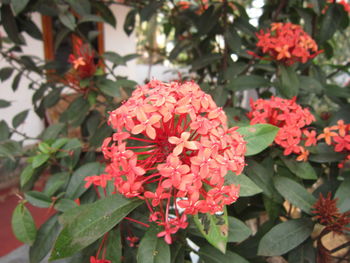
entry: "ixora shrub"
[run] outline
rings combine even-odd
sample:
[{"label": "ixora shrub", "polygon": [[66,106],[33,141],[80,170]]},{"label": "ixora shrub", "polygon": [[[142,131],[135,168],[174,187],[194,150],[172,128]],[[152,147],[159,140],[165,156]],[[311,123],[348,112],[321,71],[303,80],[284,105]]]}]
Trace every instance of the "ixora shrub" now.
[{"label": "ixora shrub", "polygon": [[[161,1],[149,0],[125,1],[128,7],[123,29],[129,37],[134,30],[140,39],[137,49],[142,56],[139,61],[172,63],[182,70],[176,79],[167,83],[155,80],[140,85],[117,72],[138,54],[123,55],[99,49],[97,45],[100,25],[119,26],[123,23],[113,13],[124,1],[79,0],[75,1],[7,0],[0,3],[1,23],[0,55],[10,65],[0,69],[0,81],[12,79],[11,88],[15,92],[24,85],[21,79],[28,78],[28,88],[33,90],[32,101],[35,113],[46,125],[42,133],[34,139],[21,131],[29,111],[19,112],[10,123],[0,119],[0,148],[1,166],[10,171],[23,163],[27,164],[20,176],[21,199],[13,214],[13,232],[19,240],[30,245],[29,263],[39,263],[47,256],[53,261],[77,263],[162,262],[226,262],[316,262],[349,261],[349,215],[350,94],[348,76],[349,5],[344,1],[231,1],[227,0]],[[46,38],[31,17],[37,14],[45,15],[54,25],[58,35],[48,44],[60,51],[68,41],[72,46],[65,59],[56,56],[49,62],[22,52],[28,36],[41,41]],[[26,203],[47,209],[51,217],[37,230]],[[57,118],[51,118],[50,111],[69,104]],[[250,17],[252,7],[260,9],[262,15],[257,19]],[[11,106],[11,101],[0,100],[0,108]],[[36,143],[27,149],[22,146],[30,140]],[[118,46],[120,37],[108,34]],[[38,181],[43,182],[43,187],[35,187]],[[14,140],[15,134],[23,140]],[[153,79],[151,74],[143,78]]]}]

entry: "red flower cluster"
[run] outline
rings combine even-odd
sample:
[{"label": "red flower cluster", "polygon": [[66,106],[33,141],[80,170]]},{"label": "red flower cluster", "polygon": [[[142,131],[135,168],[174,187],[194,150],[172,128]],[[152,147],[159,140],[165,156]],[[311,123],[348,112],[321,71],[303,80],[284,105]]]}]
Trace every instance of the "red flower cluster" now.
[{"label": "red flower cluster", "polygon": [[73,49],[74,53],[69,55],[69,61],[73,66],[73,68],[67,75],[68,82],[72,85],[76,87],[80,87],[80,81],[87,78],[92,77],[95,73],[97,69],[97,65],[96,65],[94,60],[95,56],[94,53],[87,44],[83,44],[82,40],[79,38],[74,38],[74,47]]},{"label": "red flower cluster", "polygon": [[316,56],[323,51],[318,51],[318,47],[315,41],[298,25],[290,23],[272,23],[271,28],[266,30],[266,32],[262,30],[256,35],[258,39],[257,47],[261,49],[262,53],[266,54],[269,57],[261,57],[254,53],[255,52],[248,51],[248,53],[261,59],[274,60],[281,62],[287,65],[291,65],[297,62],[305,63]]},{"label": "red flower cluster", "polygon": [[206,94],[193,81],[182,84],[175,82],[169,84],[154,80],[144,86],[138,87],[123,105],[110,113],[109,123],[116,131],[112,137],[105,139],[102,148],[105,158],[110,160],[104,174],[87,178],[87,186],[93,184],[98,186],[105,187],[107,181],[112,180],[118,192],[129,198],[136,197],[144,199],[151,213],[150,220],[164,227],[164,231],[160,232],[158,236],[164,236],[166,243],[172,242],[171,234],[175,233],[181,228],[187,228],[186,214],[215,213],[223,210],[223,206],[235,202],[239,193],[239,186],[231,185],[224,185],[225,176],[229,170],[237,174],[241,173],[245,165],[244,156],[246,149],[246,144],[241,135],[237,133],[236,128],[227,128],[227,118],[222,108],[217,107],[211,96]]},{"label": "red flower cluster", "polygon": [[294,101],[296,101],[296,97],[290,100],[272,96],[270,100],[259,99],[255,101],[251,100],[251,111],[247,114],[251,124],[268,123],[276,126],[280,128],[278,133],[275,139],[275,143],[284,148],[284,155],[289,155],[293,153],[299,154],[297,160],[302,161],[306,161],[309,153],[300,143],[304,140],[304,146],[308,147],[316,144],[316,131],[310,131],[304,127],[311,124],[315,119],[314,117],[307,108],[303,108]]},{"label": "red flower cluster", "polygon": [[321,193],[318,200],[314,205],[312,213],[314,213],[316,218],[320,224],[324,225],[330,231],[340,234],[345,230],[350,230],[350,228],[346,227],[350,222],[350,212],[340,213],[336,205],[337,199],[331,200],[331,193],[329,193],[325,199]]},{"label": "red flower cluster", "polygon": [[323,139],[328,145],[333,145],[334,147],[334,151],[337,152],[342,152],[347,154],[347,155],[346,159],[339,164],[339,167],[342,168],[346,160],[350,160],[350,124],[345,124],[343,120],[339,120],[336,125],[329,127],[324,128],[323,133],[317,137],[318,141]]}]

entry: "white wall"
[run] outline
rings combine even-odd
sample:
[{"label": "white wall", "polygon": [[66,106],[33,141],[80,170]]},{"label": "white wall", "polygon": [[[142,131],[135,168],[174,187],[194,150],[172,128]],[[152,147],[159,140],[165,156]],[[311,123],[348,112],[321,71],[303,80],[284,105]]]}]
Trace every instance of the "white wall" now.
[{"label": "white wall", "polygon": [[[33,90],[28,89],[29,82],[23,75],[19,86],[16,92],[13,92],[11,88],[12,80],[16,72],[14,72],[11,78],[0,84],[1,87],[0,98],[6,100],[13,102],[11,106],[7,108],[0,108],[0,120],[5,120],[9,125],[11,122],[13,117],[18,113],[26,109],[30,109],[29,115],[25,121],[22,125],[18,127],[18,131],[26,134],[29,136],[34,137],[40,134],[44,126],[40,119],[38,118],[33,109],[31,100],[33,92]],[[27,45],[23,47],[23,54],[27,54],[37,56],[43,59],[44,55],[43,43],[30,37],[29,35],[25,34],[24,35]],[[38,25],[41,25],[41,18],[38,14],[34,14],[33,17],[34,22]],[[9,66],[8,64],[4,59],[0,57],[0,68],[4,67]],[[22,137],[14,134],[13,139],[18,139]],[[3,36],[4,34],[4,30],[1,26],[0,31]],[[33,79],[38,77],[34,74],[32,74]]]}]

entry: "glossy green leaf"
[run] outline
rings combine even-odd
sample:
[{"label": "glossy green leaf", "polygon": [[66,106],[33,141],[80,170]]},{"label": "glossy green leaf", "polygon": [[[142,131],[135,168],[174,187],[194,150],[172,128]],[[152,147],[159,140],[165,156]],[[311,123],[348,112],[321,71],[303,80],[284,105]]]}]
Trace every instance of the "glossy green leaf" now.
[{"label": "glossy green leaf", "polygon": [[[125,62],[122,56],[115,52],[109,51],[108,51],[103,54],[104,59],[105,59],[111,62],[115,65],[125,65]],[[103,82],[102,83],[103,85]]]},{"label": "glossy green leaf", "polygon": [[233,173],[230,170],[226,176],[225,175],[225,180],[226,184],[229,184],[240,185],[240,191],[239,195],[243,197],[246,196],[252,196],[262,192],[262,189],[253,182],[250,178],[243,174],[238,175],[238,176]]},{"label": "glossy green leaf", "polygon": [[28,115],[29,111],[30,110],[25,110],[21,112],[16,115],[15,116],[12,121],[12,124],[14,128],[16,128],[24,122]]},{"label": "glossy green leaf", "polygon": [[135,27],[136,21],[137,10],[133,9],[129,11],[125,19],[123,27],[125,33],[129,36],[130,36],[133,31]]},{"label": "glossy green leaf", "polygon": [[55,209],[61,212],[66,212],[66,211],[76,207],[79,206],[73,200],[65,198],[63,198],[56,202],[55,206]]},{"label": "glossy green leaf", "polygon": [[12,228],[13,232],[17,239],[24,243],[31,244],[34,242],[36,235],[36,229],[34,221],[29,211],[24,205],[23,203],[19,203],[16,207],[13,213],[12,218]]},{"label": "glossy green leaf", "polygon": [[249,126],[237,128],[237,132],[241,134],[246,142],[247,142],[247,151],[245,155],[247,156],[254,155],[259,153],[271,145],[274,140],[276,135],[278,132],[279,128],[275,126],[268,124],[256,124],[254,125]]},{"label": "glossy green leaf", "polygon": [[248,261],[236,253],[232,252],[233,251],[228,251],[224,254],[213,247],[209,245],[206,245],[201,247],[198,253],[201,259],[206,263],[246,263],[250,262]]},{"label": "glossy green leaf", "polygon": [[281,65],[278,67],[280,76],[279,74],[278,81],[279,79],[278,88],[279,92],[285,97],[290,99],[294,96],[297,96],[299,91],[300,83],[299,78],[295,70],[295,68]]},{"label": "glossy green leaf", "polygon": [[48,154],[39,154],[35,156],[34,157],[32,161],[32,166],[33,168],[37,168],[44,164],[50,159],[50,155]]},{"label": "glossy green leaf", "polygon": [[20,184],[21,188],[24,186],[30,181],[34,174],[34,170],[35,171],[33,167],[31,166],[33,165],[27,165],[23,170],[20,175]]},{"label": "glossy green leaf", "polygon": [[54,173],[50,176],[45,185],[45,187],[43,191],[46,195],[51,196],[52,196],[62,187],[67,184],[68,181],[70,177],[68,172],[62,172],[58,173]]},{"label": "glossy green leaf", "polygon": [[15,15],[18,15],[27,5],[29,1],[30,0],[11,0],[12,7]]},{"label": "glossy green leaf", "polygon": [[22,148],[20,144],[16,141],[11,140],[8,140],[0,142],[0,157],[5,157],[9,158],[14,161],[15,160],[15,156],[20,156],[18,155],[22,154]]},{"label": "glossy green leaf", "polygon": [[89,15],[91,12],[91,8],[90,1],[88,0],[78,0],[80,1],[72,0],[64,0],[69,3],[70,7],[77,13],[81,16]]},{"label": "glossy green leaf", "polygon": [[86,181],[83,180],[88,176],[99,175],[102,171],[102,167],[101,163],[97,162],[91,162],[83,165],[76,170],[74,172],[72,176],[66,191],[66,198],[68,198],[74,200],[82,195],[88,189],[85,186]]},{"label": "glossy green leaf", "polygon": [[229,232],[228,238],[228,242],[241,242],[247,239],[252,233],[251,229],[243,222],[241,221],[237,218],[229,216],[228,218]]},{"label": "glossy green leaf", "polygon": [[234,30],[233,28],[226,31],[224,37],[226,42],[232,51],[236,53],[239,53],[241,49],[241,45],[242,45],[240,36],[238,34],[235,29]]},{"label": "glossy green leaf", "polygon": [[301,89],[306,93],[314,93],[319,94],[324,90],[322,85],[319,81],[312,77],[306,76],[299,76],[300,84],[300,89]]},{"label": "glossy green leaf", "polygon": [[229,229],[227,211],[225,207],[224,213],[220,215],[216,214],[212,215],[208,213],[205,214],[201,213],[192,216],[197,227],[200,231],[205,239],[212,245],[225,254],[228,237],[228,233]]},{"label": "glossy green leaf", "polygon": [[113,27],[115,28],[117,24],[117,22],[116,18],[111,10],[105,3],[101,2],[93,1],[92,3],[91,1],[92,9],[94,10],[102,16],[105,21]]},{"label": "glossy green leaf", "polygon": [[100,23],[105,22],[103,18],[97,15],[85,15],[78,21],[78,25],[79,24],[90,22]]},{"label": "glossy green leaf", "polygon": [[280,176],[274,178],[274,184],[276,188],[283,197],[291,203],[302,210],[307,214],[311,214],[311,208],[316,201],[315,197],[306,190],[303,186],[291,179],[284,177]]},{"label": "glossy green leaf", "polygon": [[68,213],[67,218],[72,217],[71,220],[67,220],[55,243],[50,259],[51,260],[59,259],[71,256],[91,244],[102,236],[116,225],[127,215],[143,202],[138,199],[128,199],[116,194],[99,200],[92,204],[88,205],[82,205],[76,208],[80,212],[77,214],[71,213],[74,209],[69,210],[65,213]]},{"label": "glossy green leaf", "polygon": [[308,238],[312,232],[314,224],[310,218],[303,218],[301,219],[297,219],[284,222],[275,226],[267,233],[263,237],[259,243],[258,254],[264,256],[277,256],[282,255],[286,253],[296,247]]},{"label": "glossy green leaf", "polygon": [[169,245],[165,243],[164,239],[157,237],[157,234],[163,230],[161,228],[154,225],[151,225],[140,242],[137,254],[137,263],[171,263],[171,258]]},{"label": "glossy green leaf", "polygon": [[313,241],[310,237],[308,240],[304,242],[294,249],[288,253],[288,263],[310,263],[317,262],[316,259],[316,255],[315,250],[313,246]]},{"label": "glossy green leaf", "polygon": [[51,206],[52,201],[50,197],[45,194],[45,193],[37,191],[29,191],[25,193],[25,199],[34,206],[43,208],[47,208]]},{"label": "glossy green leaf", "polygon": [[317,144],[317,146],[310,149],[310,153],[309,160],[313,162],[322,163],[338,162],[345,159],[346,158],[345,154],[339,152],[335,152],[333,146],[330,146],[325,143],[321,142]]},{"label": "glossy green leaf", "polygon": [[292,173],[299,177],[303,179],[314,180],[318,179],[317,178],[317,175],[314,169],[310,164],[309,162],[301,162],[297,161],[293,158],[281,158],[284,163]]},{"label": "glossy green leaf", "polygon": [[54,242],[58,234],[60,227],[57,218],[58,220],[58,216],[59,215],[55,214],[42,225],[41,226],[38,230],[35,240],[33,244],[30,248],[29,251],[29,255],[30,263],[36,263],[41,262],[51,249]]}]

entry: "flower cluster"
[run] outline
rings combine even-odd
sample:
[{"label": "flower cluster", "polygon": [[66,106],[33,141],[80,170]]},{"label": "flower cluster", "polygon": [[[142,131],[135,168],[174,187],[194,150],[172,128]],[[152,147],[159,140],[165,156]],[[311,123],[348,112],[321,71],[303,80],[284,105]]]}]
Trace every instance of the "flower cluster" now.
[{"label": "flower cluster", "polygon": [[339,164],[339,168],[343,167],[345,161],[350,159],[350,124],[345,124],[343,120],[339,120],[336,125],[330,127],[326,127],[323,129],[323,133],[318,136],[317,139],[319,140],[323,140],[329,145],[333,145],[334,147],[334,151],[337,152],[347,153],[346,159]]},{"label": "flower cluster", "polygon": [[275,60],[287,65],[291,65],[296,62],[300,62],[304,63],[318,55],[322,51],[318,51],[318,47],[315,41],[298,25],[290,23],[272,23],[270,29],[262,30],[256,35],[258,39],[257,46],[267,57],[261,57],[250,51],[248,53],[262,59]]},{"label": "flower cluster", "polygon": [[350,222],[350,212],[340,213],[336,205],[337,199],[332,200],[330,192],[325,199],[321,193],[318,200],[314,205],[312,213],[315,214],[316,219],[329,230],[335,233],[340,234],[345,230],[350,230],[350,228],[346,227]]},{"label": "flower cluster", "polygon": [[183,84],[175,82],[169,84],[154,80],[146,85],[138,87],[123,105],[110,113],[109,123],[116,131],[112,137],[106,138],[102,146],[103,155],[111,162],[107,165],[104,175],[87,177],[87,186],[93,185],[105,187],[107,181],[112,180],[118,192],[129,198],[136,197],[144,199],[151,213],[150,220],[163,227],[165,231],[159,232],[158,237],[164,236],[166,243],[172,243],[171,235],[175,233],[181,228],[186,228],[188,224],[185,216],[189,214],[222,212],[224,206],[235,202],[239,194],[239,186],[223,184],[228,170],[240,175],[245,165],[244,156],[246,149],[246,144],[241,135],[233,128],[228,129],[226,115],[222,108],[217,107],[212,98],[201,90],[194,82],[187,82]]},{"label": "flower cluster", "polygon": [[71,71],[67,74],[67,78],[70,85],[74,87],[80,87],[80,81],[87,78],[92,77],[95,73],[97,69],[97,66],[95,62],[95,57],[94,53],[87,44],[84,44],[80,38],[75,38],[74,48],[73,49],[74,53],[69,55],[69,63],[71,63],[73,67]]},{"label": "flower cluster", "polygon": [[272,96],[270,100],[259,99],[255,101],[251,100],[251,111],[247,114],[251,124],[266,123],[272,124],[280,128],[278,133],[275,139],[275,143],[284,148],[284,155],[289,155],[293,153],[298,154],[297,160],[302,161],[306,161],[310,152],[303,147],[308,147],[317,144],[316,133],[314,130],[308,130],[305,126],[310,125],[315,119],[314,117],[307,108],[303,108],[294,101],[296,101],[296,97],[290,100]]}]

